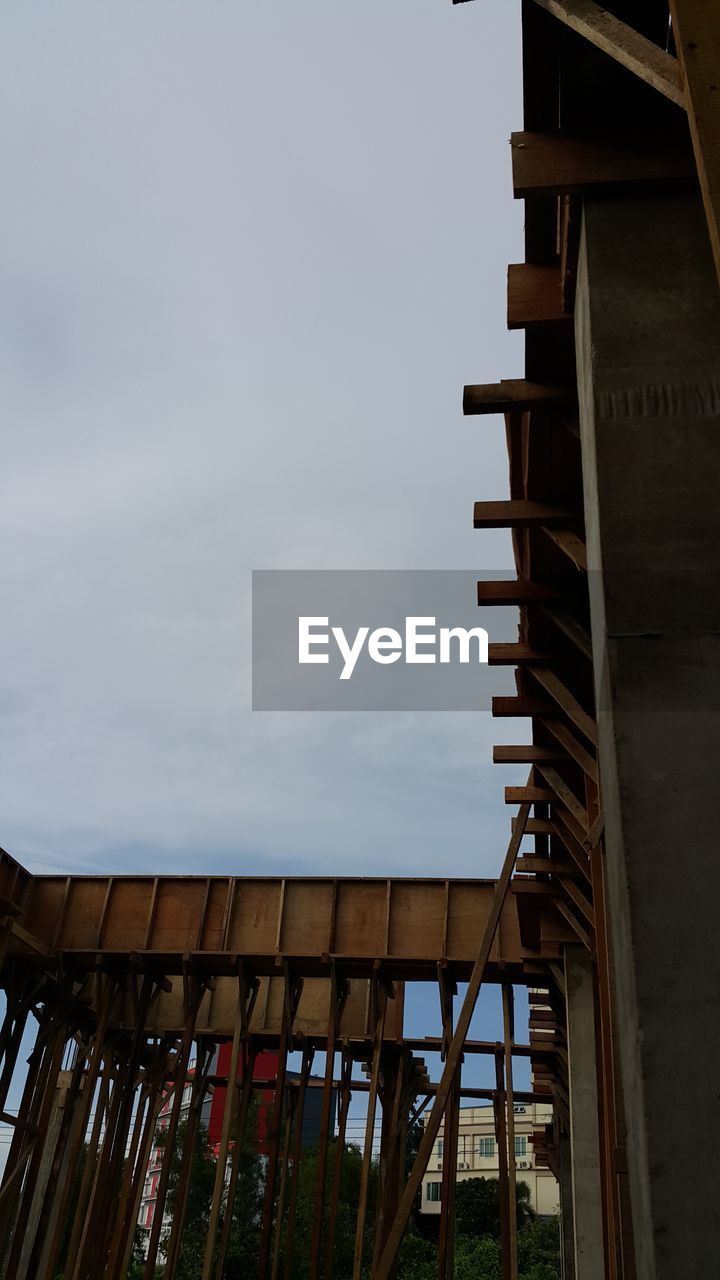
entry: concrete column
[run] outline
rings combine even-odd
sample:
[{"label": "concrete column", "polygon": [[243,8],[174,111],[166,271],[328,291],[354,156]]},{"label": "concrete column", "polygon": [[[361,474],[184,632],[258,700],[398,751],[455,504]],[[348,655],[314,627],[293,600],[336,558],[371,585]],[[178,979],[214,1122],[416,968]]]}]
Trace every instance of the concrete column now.
[{"label": "concrete column", "polygon": [[605,822],[609,922],[613,941],[615,1013],[627,1126],[627,1152],[638,1280],[667,1280],[705,1274],[720,1246],[715,1160],[720,1141],[720,1015],[720,972],[717,768],[720,752],[720,301],[700,200],[688,195],[587,202],[584,211],[576,306],[578,374],[602,799]]},{"label": "concrete column", "polygon": [[575,1264],[572,1167],[569,1138],[563,1134],[560,1139],[559,1147],[560,1167],[559,1171],[561,1252],[561,1272],[562,1280],[575,1280]]},{"label": "concrete column", "polygon": [[605,1276],[600,1166],[593,963],[590,954],[583,945],[567,945],[565,956],[572,1197],[575,1280],[604,1280]]}]

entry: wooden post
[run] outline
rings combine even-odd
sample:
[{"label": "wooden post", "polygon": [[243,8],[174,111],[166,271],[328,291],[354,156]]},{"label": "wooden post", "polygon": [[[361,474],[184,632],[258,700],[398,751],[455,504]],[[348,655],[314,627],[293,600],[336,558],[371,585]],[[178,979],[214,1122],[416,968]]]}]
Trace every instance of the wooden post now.
[{"label": "wooden post", "polygon": [[[203,1269],[202,1280],[211,1280],[217,1230],[222,1206],[228,1151],[237,1098],[237,1081],[242,1039],[248,1024],[248,994],[244,968],[240,966],[238,974],[238,989],[231,1055],[219,1152],[217,1161]],[[253,989],[257,995],[257,983]]]},{"label": "wooden post", "polygon": [[284,995],[282,1028],[280,1037],[278,1069],[276,1078],[274,1104],[269,1130],[267,1167],[261,1232],[259,1274],[260,1280],[267,1280],[270,1269],[270,1257],[272,1230],[275,1210],[275,1195],[277,1182],[282,1114],[286,1099],[287,1056],[292,1046],[292,1028],[302,984],[291,975],[286,964],[284,970]]},{"label": "wooden post", "polygon": [[511,1226],[511,1207],[508,1162],[506,1097],[504,1075],[503,1050],[499,1046],[495,1056],[496,1082],[496,1089],[493,1103],[494,1107],[495,1133],[498,1150],[499,1184],[499,1201],[501,1236],[501,1270],[502,1280],[512,1280],[511,1263],[512,1249]]},{"label": "wooden post", "polygon": [[[231,1234],[235,1198],[251,1100],[252,1098],[256,1056],[256,1049],[251,1042],[247,1052],[243,1053],[243,1068],[241,1097],[234,1142],[231,1171],[225,1203],[225,1211],[216,1265],[215,1280],[222,1280],[225,1260]],[[237,1080],[233,1084],[233,1094],[237,1091]],[[226,1099],[226,1107],[230,1100]]]},{"label": "wooden post", "polygon": [[353,1270],[353,1280],[360,1280],[362,1271],[364,1236],[367,1212],[378,1090],[387,999],[387,987],[376,977],[377,991],[376,1005],[377,1009],[366,1120],[363,1159],[361,1171]]},{"label": "wooden post", "polygon": [[295,1129],[292,1153],[291,1186],[288,1210],[285,1244],[284,1280],[290,1280],[292,1268],[292,1258],[303,1144],[303,1127],[305,1103],[308,1081],[314,1055],[314,1049],[306,1043],[303,1052],[303,1058],[298,1089],[297,1105],[295,1111]]},{"label": "wooden post", "polygon": [[193,1163],[199,1134],[201,1111],[207,1087],[207,1078],[215,1048],[215,1044],[205,1045],[199,1043],[193,1084],[189,1116],[181,1160],[181,1165],[170,1234],[168,1242],[164,1272],[164,1280],[173,1280],[179,1257]]},{"label": "wooden post", "polygon": [[184,1091],[192,1050],[196,1018],[205,990],[205,985],[201,979],[186,970],[184,977],[184,1013],[185,1021],[182,1040],[176,1064],[174,1080],[175,1090],[165,1143],[155,1206],[144,1272],[144,1280],[153,1280],[157,1258],[170,1174],[172,1152],[175,1146],[182,1108]]},{"label": "wooden post", "polygon": [[508,1186],[509,1230],[509,1280],[517,1280],[518,1274],[517,1227],[517,1193],[513,1078],[512,1048],[514,1039],[514,994],[510,983],[503,983],[502,990],[504,1042],[505,1099],[507,1120]]},{"label": "wooden post", "polygon": [[[345,1143],[346,1129],[351,1096],[352,1058],[347,1050],[343,1055],[340,1089],[340,1102],[331,1195],[325,1254],[325,1280],[333,1280],[335,1239]],[[285,1280],[289,1280],[289,1274],[286,1274]]]},{"label": "wooden post", "polygon": [[492,906],[472,972],[432,1109],[428,1118],[415,1162],[409,1177],[374,1280],[388,1280],[399,1248],[415,1198],[427,1166],[454,1079],[461,1065],[463,1048],[477,1000],[517,856],[529,815],[530,804],[522,804],[520,808],[512,832],[501,874],[497,884]]},{"label": "wooden post", "polygon": [[330,991],[330,1002],[326,1043],[326,1058],[321,1118],[318,1145],[316,1180],[309,1274],[309,1280],[318,1280],[319,1272],[323,1221],[325,1206],[325,1191],[327,1171],[327,1157],[332,1107],[335,1053],[343,1007],[347,993],[347,983],[339,978],[335,963],[331,960]]}]

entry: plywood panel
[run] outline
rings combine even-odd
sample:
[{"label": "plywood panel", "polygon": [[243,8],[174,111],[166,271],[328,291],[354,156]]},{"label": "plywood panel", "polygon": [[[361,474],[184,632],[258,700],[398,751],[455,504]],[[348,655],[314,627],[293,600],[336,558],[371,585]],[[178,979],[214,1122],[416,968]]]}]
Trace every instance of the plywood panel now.
[{"label": "plywood panel", "polygon": [[269,954],[275,951],[276,945],[282,881],[269,880],[238,880],[228,939],[228,949],[243,954]]},{"label": "plywood panel", "polygon": [[198,933],[207,885],[204,879],[180,879],[168,878],[159,880],[154,920],[150,936],[150,948],[159,951],[190,951],[196,949]]},{"label": "plywood panel", "polygon": [[346,880],[338,883],[334,952],[339,955],[350,955],[364,957],[381,957],[386,954],[387,902],[387,881]]},{"label": "plywood panel", "polygon": [[417,886],[413,882],[393,881],[389,954],[412,958],[421,958],[429,954],[441,957],[443,952],[446,889],[445,882],[424,882]]},{"label": "plywood panel", "polygon": [[331,934],[334,894],[334,883],[330,881],[304,881],[286,880],[285,887],[280,944],[280,950],[289,954],[300,955],[320,954],[331,951]]},{"label": "plywood panel", "polygon": [[102,934],[102,950],[123,952],[144,949],[152,898],[153,881],[144,877],[114,879],[108,903]]}]

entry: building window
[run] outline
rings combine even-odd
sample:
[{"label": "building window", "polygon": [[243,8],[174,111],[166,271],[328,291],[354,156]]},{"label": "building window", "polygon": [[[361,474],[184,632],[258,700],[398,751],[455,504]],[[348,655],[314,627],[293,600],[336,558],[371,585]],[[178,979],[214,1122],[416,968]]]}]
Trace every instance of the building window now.
[{"label": "building window", "polygon": [[527,1153],[527,1141],[526,1137],[515,1137],[515,1156],[525,1157]]},{"label": "building window", "polygon": [[435,1181],[426,1183],[426,1198],[428,1202],[439,1202],[441,1199],[441,1194],[442,1184],[438,1181]]},{"label": "building window", "polygon": [[490,1137],[478,1137],[477,1142],[476,1155],[481,1158],[492,1158],[495,1154],[496,1147],[494,1139]]}]

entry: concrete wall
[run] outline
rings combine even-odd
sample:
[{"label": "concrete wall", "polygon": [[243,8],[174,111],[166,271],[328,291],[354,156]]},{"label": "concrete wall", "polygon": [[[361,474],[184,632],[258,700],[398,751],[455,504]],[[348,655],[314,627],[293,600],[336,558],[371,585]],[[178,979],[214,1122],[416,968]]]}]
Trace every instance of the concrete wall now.
[{"label": "concrete wall", "polygon": [[642,1280],[700,1276],[717,1267],[720,1233],[714,1166],[720,1135],[720,845],[718,817],[720,738],[720,303],[700,200],[690,196],[588,202],[585,206],[576,309],[585,499],[602,787],[618,1031],[628,1132],[628,1152],[638,1273]]}]

